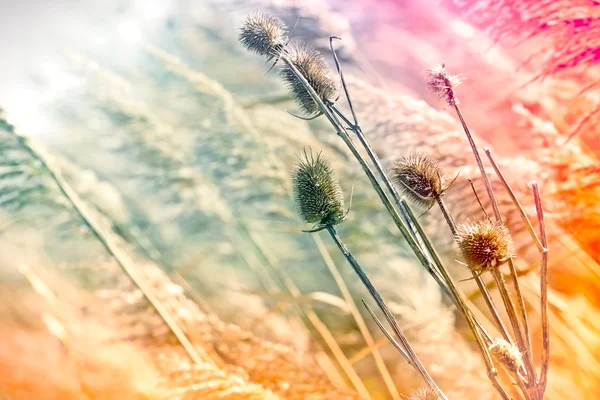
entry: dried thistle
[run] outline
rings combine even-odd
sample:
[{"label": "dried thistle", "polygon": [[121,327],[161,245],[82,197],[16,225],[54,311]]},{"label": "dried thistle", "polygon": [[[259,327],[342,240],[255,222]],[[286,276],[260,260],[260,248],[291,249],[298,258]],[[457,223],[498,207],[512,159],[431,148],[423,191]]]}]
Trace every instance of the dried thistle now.
[{"label": "dried thistle", "polygon": [[455,106],[459,103],[454,90],[461,82],[459,76],[449,75],[445,69],[445,65],[441,64],[433,67],[427,71],[427,88],[433,93],[437,94],[439,98],[443,98],[450,106]]},{"label": "dried thistle", "polygon": [[513,241],[509,231],[502,223],[486,220],[475,223],[467,223],[458,226],[456,235],[456,239],[469,268],[478,274],[496,267],[504,263],[514,256],[515,253]]},{"label": "dried thistle", "polygon": [[497,362],[501,364],[505,367],[511,372],[515,372],[521,367],[522,363],[522,354],[516,346],[511,344],[502,338],[498,338],[490,345],[489,350],[490,354]]},{"label": "dried thistle", "polygon": [[[290,61],[306,79],[310,85],[318,95],[324,102],[333,102],[336,96],[337,90],[337,86],[331,76],[330,69],[322,54],[306,43],[292,43],[287,50],[287,56]],[[302,83],[290,68],[286,66],[280,70],[280,76],[289,89],[296,101],[299,107],[309,116],[321,114],[319,108]]]},{"label": "dried thistle", "polygon": [[248,15],[240,28],[238,39],[242,45],[252,52],[272,58],[281,53],[287,41],[287,30],[285,24],[277,17],[267,14],[259,12],[253,12]]},{"label": "dried thistle", "polygon": [[305,151],[297,164],[292,176],[294,196],[298,214],[304,222],[316,224],[320,227],[339,224],[345,217],[347,212],[344,208],[343,194],[341,188],[329,163],[320,153],[315,158],[312,153]]},{"label": "dried thistle", "polygon": [[432,206],[436,199],[442,195],[444,191],[442,175],[440,168],[434,160],[424,155],[417,154],[402,159],[394,164],[392,168],[393,180],[404,194],[414,203],[429,208]]},{"label": "dried thistle", "polygon": [[429,388],[422,388],[412,393],[408,399],[409,400],[439,400],[440,398],[434,391]]}]

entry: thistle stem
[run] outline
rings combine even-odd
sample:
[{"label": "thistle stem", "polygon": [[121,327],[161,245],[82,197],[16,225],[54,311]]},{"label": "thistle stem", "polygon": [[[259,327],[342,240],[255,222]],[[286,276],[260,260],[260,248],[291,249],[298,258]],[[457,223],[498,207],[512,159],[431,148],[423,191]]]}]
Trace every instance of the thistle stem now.
[{"label": "thistle stem", "polygon": [[477,147],[471,134],[467,124],[463,117],[457,102],[453,102],[452,106],[455,110],[458,116],[470,145],[473,153],[482,178],[483,178],[485,187],[492,204],[494,210],[494,214],[499,221],[501,221],[500,213],[498,205],[490,182]]},{"label": "thistle stem", "polygon": [[443,399],[447,399],[446,397],[431,377],[414,351],[393,315],[370,280],[367,275],[358,262],[349,251],[344,244],[333,226],[330,225],[326,228],[339,249],[351,266],[361,281],[386,317],[405,352],[405,356],[410,360],[411,364],[419,373],[423,378],[427,384],[433,390]]},{"label": "thistle stem", "polygon": [[540,301],[542,329],[542,361],[540,375],[538,383],[538,389],[542,397],[545,391],[547,382],[547,377],[549,365],[550,349],[548,311],[548,250],[547,237],[540,191],[537,182],[532,182],[533,191],[535,204],[539,225],[541,242],[544,249],[541,256],[541,266]]}]

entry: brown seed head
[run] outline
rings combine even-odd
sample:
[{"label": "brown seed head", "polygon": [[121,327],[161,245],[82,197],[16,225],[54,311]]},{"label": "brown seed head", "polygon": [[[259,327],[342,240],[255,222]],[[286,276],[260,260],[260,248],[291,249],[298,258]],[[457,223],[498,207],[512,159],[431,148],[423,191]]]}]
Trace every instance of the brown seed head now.
[{"label": "brown seed head", "polygon": [[253,12],[248,14],[245,20],[241,25],[238,38],[241,44],[250,51],[269,58],[276,57],[283,49],[287,40],[287,32],[285,24],[278,18],[261,12]]},{"label": "brown seed head", "polygon": [[458,226],[457,230],[456,239],[460,248],[464,258],[470,269],[477,273],[499,266],[513,257],[515,253],[513,241],[509,231],[503,224],[486,220],[475,223],[466,223]]},{"label": "brown seed head", "polygon": [[[292,43],[286,50],[287,57],[290,61],[306,79],[310,85],[323,101],[332,101],[336,96],[337,90],[337,86],[331,76],[330,69],[327,63],[319,52],[312,47],[304,43]],[[289,89],[296,101],[298,105],[307,115],[311,116],[319,113],[319,108],[308,92],[303,84],[289,67],[285,66],[279,71],[282,79]]]},{"label": "brown seed head", "polygon": [[450,106],[458,105],[459,103],[455,93],[455,87],[459,85],[461,81],[459,77],[448,74],[443,63],[442,65],[435,66],[427,71],[427,88],[433,93],[437,94],[439,98],[443,98]]},{"label": "brown seed head", "polygon": [[408,400],[437,400],[441,399],[439,397],[432,389],[428,388],[422,388],[411,394]]},{"label": "brown seed head", "polygon": [[442,174],[440,168],[434,160],[424,155],[414,155],[404,158],[394,164],[392,168],[393,180],[405,196],[406,195],[412,202],[425,207],[430,207],[436,199],[442,195],[444,190]]},{"label": "brown seed head", "polygon": [[499,363],[506,367],[508,371],[515,372],[521,367],[522,360],[522,356],[519,350],[516,346],[511,344],[502,338],[498,338],[490,345],[489,350],[491,356]]}]

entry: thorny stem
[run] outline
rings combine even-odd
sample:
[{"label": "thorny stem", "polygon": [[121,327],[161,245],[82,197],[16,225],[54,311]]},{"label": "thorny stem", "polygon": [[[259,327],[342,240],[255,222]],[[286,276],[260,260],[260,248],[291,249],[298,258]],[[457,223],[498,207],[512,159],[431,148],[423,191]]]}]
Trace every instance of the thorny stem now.
[{"label": "thorny stem", "polygon": [[329,224],[327,230],[338,247],[341,252],[345,257],[361,281],[384,314],[405,351],[405,356],[409,359],[411,364],[419,373],[423,378],[427,384],[433,390],[443,399],[447,399],[431,377],[412,348],[393,315],[358,262],[348,250],[338,235],[334,227]]},{"label": "thorny stem", "polygon": [[[505,303],[505,307],[512,325],[519,349],[525,356],[525,366],[528,376],[530,382],[535,381],[535,370],[532,353],[527,346],[529,342],[525,339],[525,334],[517,317],[514,305],[510,296],[506,297],[502,296]],[[500,211],[490,182],[477,147],[474,141],[467,124],[463,117],[457,102],[455,100],[451,105],[455,110],[471,147],[477,164],[484,182],[485,186],[493,208],[495,217],[498,222],[502,222]],[[518,283],[515,270],[512,262],[509,262],[510,271],[513,278]],[[523,320],[523,325],[527,322]]]},{"label": "thorny stem", "polygon": [[534,181],[532,185],[537,216],[539,225],[541,241],[544,249],[541,256],[541,278],[540,291],[541,289],[540,299],[542,330],[542,342],[543,348],[541,369],[538,384],[538,389],[542,397],[546,388],[550,354],[549,351],[550,346],[549,333],[548,308],[548,248],[546,231],[541,196],[538,184]]}]

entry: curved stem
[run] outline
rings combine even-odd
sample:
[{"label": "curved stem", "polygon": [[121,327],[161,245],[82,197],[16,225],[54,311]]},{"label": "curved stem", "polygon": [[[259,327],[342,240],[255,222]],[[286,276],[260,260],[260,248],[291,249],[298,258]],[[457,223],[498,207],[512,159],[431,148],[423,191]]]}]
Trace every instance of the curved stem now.
[{"label": "curved stem", "polygon": [[542,329],[542,361],[540,375],[538,385],[541,397],[545,391],[546,387],[549,364],[549,355],[550,343],[549,332],[548,309],[548,248],[547,237],[542,204],[541,196],[537,182],[532,182],[535,204],[539,226],[541,242],[543,246],[544,250],[542,254],[541,266],[540,301]]},{"label": "curved stem", "polygon": [[340,251],[345,257],[361,281],[386,317],[398,339],[412,365],[420,374],[428,385],[443,399],[447,399],[446,397],[431,377],[414,351],[408,341],[393,315],[358,262],[346,247],[338,235],[333,226],[328,226],[327,229]]}]

